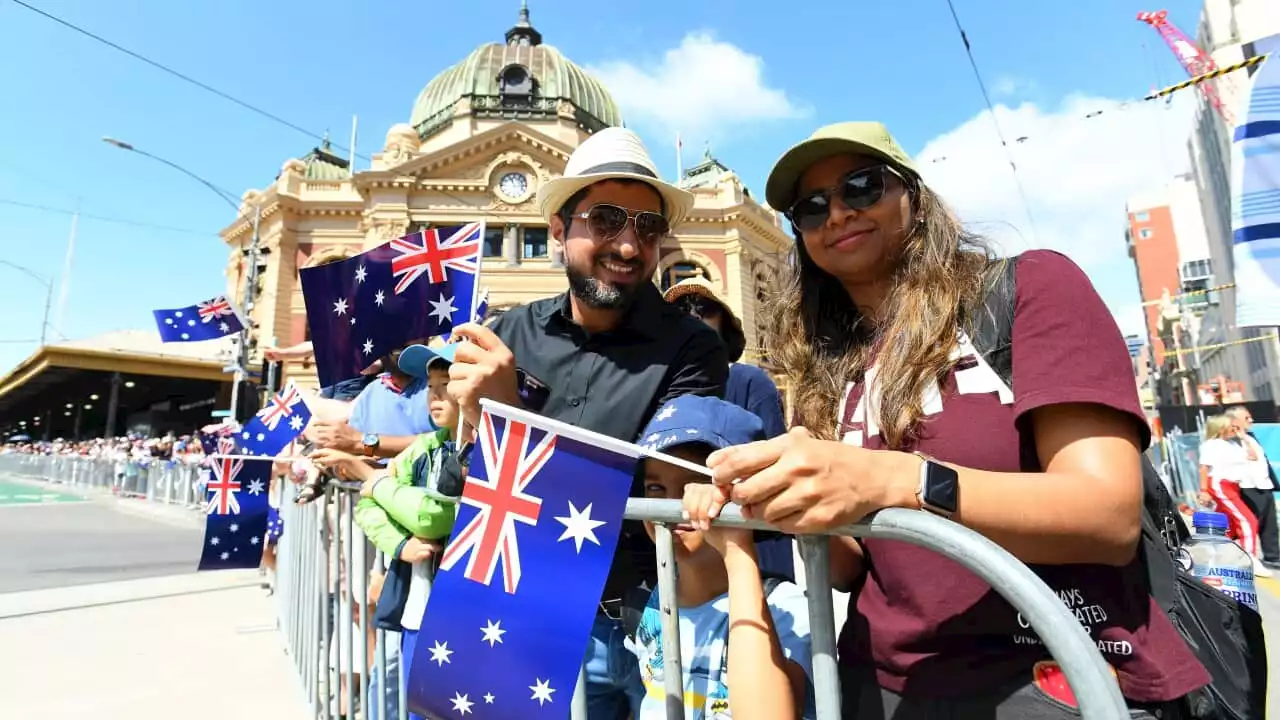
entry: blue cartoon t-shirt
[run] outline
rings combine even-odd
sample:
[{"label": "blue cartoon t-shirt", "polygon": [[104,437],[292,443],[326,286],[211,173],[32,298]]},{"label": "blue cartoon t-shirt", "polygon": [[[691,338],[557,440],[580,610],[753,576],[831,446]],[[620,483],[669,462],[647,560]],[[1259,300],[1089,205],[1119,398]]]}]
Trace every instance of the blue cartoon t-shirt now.
[{"label": "blue cartoon t-shirt", "polygon": [[[684,678],[684,698],[687,720],[731,720],[726,669],[729,598],[726,594],[700,606],[679,609],[680,639]],[[811,648],[807,604],[804,593],[797,585],[783,582],[769,594],[768,603],[784,657],[799,664],[811,680],[803,718],[813,719]],[[658,594],[655,589],[643,613],[632,650],[637,655],[645,691],[638,720],[666,720],[661,618],[658,602]]]}]

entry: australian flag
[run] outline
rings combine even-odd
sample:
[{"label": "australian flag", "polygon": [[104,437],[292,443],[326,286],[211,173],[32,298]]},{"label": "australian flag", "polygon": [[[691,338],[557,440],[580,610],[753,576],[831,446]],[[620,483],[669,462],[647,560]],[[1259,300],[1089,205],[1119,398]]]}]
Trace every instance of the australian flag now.
[{"label": "australian flag", "polygon": [[223,295],[183,308],[152,310],[162,342],[191,342],[215,339],[238,333],[244,329],[244,324],[234,306]]},{"label": "australian flag", "polygon": [[[471,322],[478,323],[482,323],[488,313],[489,295],[489,291],[486,287],[480,294]],[[451,340],[452,336],[452,332],[446,332],[441,334],[441,339],[447,342]]]},{"label": "australian flag", "polygon": [[435,337],[472,320],[477,306],[484,228],[483,221],[458,227],[443,227],[427,229],[384,244],[349,259],[301,270],[300,275],[319,379],[322,387],[352,378],[388,352],[408,342]]},{"label": "australian flag", "polygon": [[566,719],[602,591],[616,547],[639,452],[636,447],[490,401],[484,401],[476,450],[483,456],[472,461],[460,503],[452,539],[442,556],[416,644],[408,684],[409,708],[428,717],[531,718]]},{"label": "australian flag", "polygon": [[284,390],[270,398],[264,408],[246,422],[237,438],[240,448],[248,455],[276,456],[305,429],[311,418],[311,412],[298,389],[291,382]]},{"label": "australian flag", "polygon": [[208,467],[204,469],[207,498],[205,506],[207,518],[203,548],[198,567],[198,571],[230,569],[256,568],[260,565],[268,518],[268,487],[272,463],[220,457],[212,457]]}]

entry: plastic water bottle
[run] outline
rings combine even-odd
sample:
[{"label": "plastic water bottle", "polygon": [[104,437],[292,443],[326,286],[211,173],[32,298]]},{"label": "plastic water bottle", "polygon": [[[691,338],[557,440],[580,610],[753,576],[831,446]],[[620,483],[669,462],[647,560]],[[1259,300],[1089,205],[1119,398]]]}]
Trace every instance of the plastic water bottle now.
[{"label": "plastic water bottle", "polygon": [[1228,519],[1225,514],[1211,511],[1196,511],[1193,516],[1194,535],[1184,544],[1192,559],[1191,572],[1203,582],[1257,611],[1258,603],[1253,569],[1254,565],[1252,557],[1238,545],[1227,537]]}]

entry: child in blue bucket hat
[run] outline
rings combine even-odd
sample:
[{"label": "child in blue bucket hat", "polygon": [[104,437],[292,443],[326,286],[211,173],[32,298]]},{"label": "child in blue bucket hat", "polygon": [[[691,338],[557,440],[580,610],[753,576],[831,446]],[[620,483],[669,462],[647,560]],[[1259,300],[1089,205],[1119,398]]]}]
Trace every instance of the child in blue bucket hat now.
[{"label": "child in blue bucket hat", "polygon": [[[686,716],[690,718],[810,718],[814,717],[810,637],[806,597],[801,587],[780,578],[761,578],[752,530],[714,526],[702,530],[687,523],[672,527],[677,572],[680,648]],[[762,421],[754,414],[717,398],[684,395],[665,404],[648,424],[638,442],[642,447],[700,466],[714,450],[764,439]],[[643,610],[630,647],[638,657],[645,694],[638,720],[659,720],[666,717],[660,595],[655,588]],[[708,475],[655,458],[644,459],[640,470],[645,497],[682,499],[687,509],[705,507],[715,492]],[[656,536],[653,523],[644,523],[651,540]]]}]

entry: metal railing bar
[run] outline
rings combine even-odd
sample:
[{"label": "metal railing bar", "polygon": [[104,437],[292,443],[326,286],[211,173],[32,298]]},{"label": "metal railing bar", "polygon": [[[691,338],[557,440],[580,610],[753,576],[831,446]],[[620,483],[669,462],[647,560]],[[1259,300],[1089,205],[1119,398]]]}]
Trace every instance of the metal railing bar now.
[{"label": "metal railing bar", "polygon": [[811,642],[811,666],[813,677],[816,720],[840,720],[842,711],[841,691],[837,658],[836,633],[830,577],[830,548],[828,536],[809,535],[797,537],[797,542],[804,569]]},{"label": "metal railing bar", "polygon": [[658,576],[659,607],[663,635],[662,640],[665,705],[667,720],[685,720],[683,663],[681,653],[676,574],[672,532],[668,524],[655,524],[655,540]]}]

